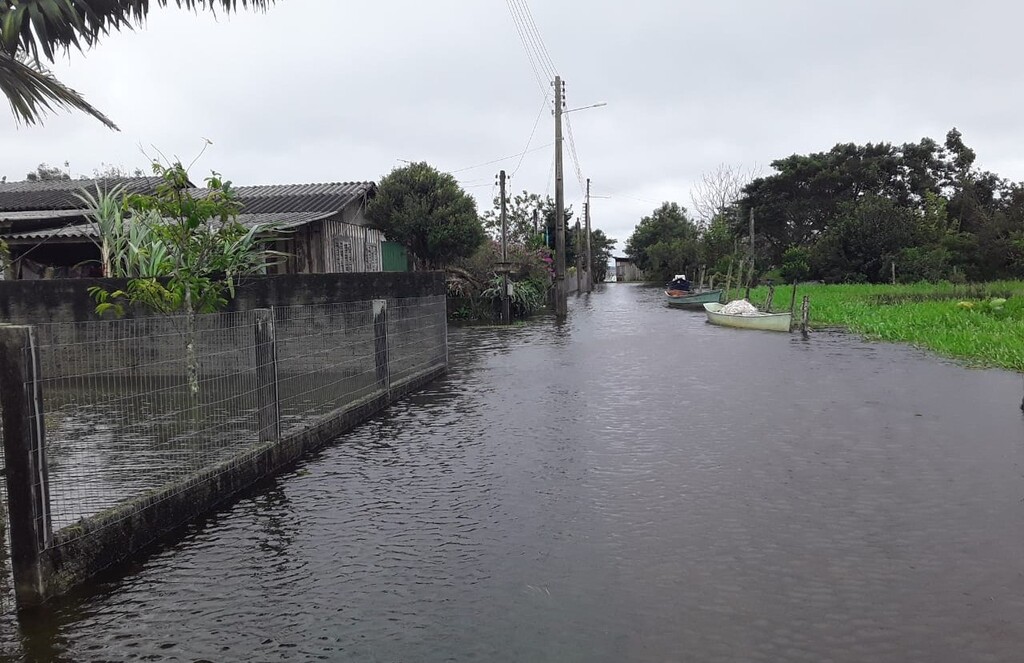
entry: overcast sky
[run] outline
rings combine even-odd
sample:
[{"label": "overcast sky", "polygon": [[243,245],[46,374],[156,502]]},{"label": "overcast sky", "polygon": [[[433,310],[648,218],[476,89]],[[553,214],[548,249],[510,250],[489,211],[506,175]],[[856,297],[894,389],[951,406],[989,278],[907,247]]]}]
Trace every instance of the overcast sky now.
[{"label": "overcast sky", "polygon": [[[191,160],[207,138],[214,142],[192,171],[196,182],[214,168],[239,185],[378,179],[405,160],[424,160],[457,176],[484,211],[490,207],[497,169],[516,170],[520,158],[470,168],[529,149],[510,188],[552,195],[553,121],[505,0],[280,0],[270,11],[217,19],[172,9],[154,10],[145,28],[110,36],[86,54],[73,53],[53,68],[56,74],[114,120],[123,130],[117,133],[81,114],[53,114],[42,127],[18,127],[10,113],[0,114],[0,174],[17,181],[40,162],[69,165],[74,177],[105,163],[145,167],[140,146]],[[592,223],[623,243],[639,219],[666,199],[690,206],[690,184],[720,163],[751,166],[795,153],[826,150],[838,142],[939,140],[955,125],[978,154],[978,166],[1024,181],[1024,72],[1019,32],[1024,16],[1021,3],[950,0],[631,0],[531,0],[530,7],[557,72],[565,78],[569,108],[605,101],[608,106],[570,114],[583,176],[593,179],[594,209]],[[583,194],[567,153],[566,200],[578,211]]]}]

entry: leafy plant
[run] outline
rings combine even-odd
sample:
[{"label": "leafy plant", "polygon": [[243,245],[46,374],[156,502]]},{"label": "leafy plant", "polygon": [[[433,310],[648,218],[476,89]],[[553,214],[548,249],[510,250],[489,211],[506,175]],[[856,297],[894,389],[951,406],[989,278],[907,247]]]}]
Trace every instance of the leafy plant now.
[{"label": "leafy plant", "polygon": [[94,198],[93,215],[107,251],[104,259],[109,275],[130,278],[125,288],[111,291],[99,286],[90,289],[98,313],[123,315],[128,306],[140,306],[162,314],[183,313],[186,321],[186,347],[188,380],[193,393],[198,393],[198,362],[195,349],[195,314],[211,312],[223,307],[234,294],[237,280],[244,275],[264,272],[269,263],[282,254],[266,249],[264,237],[280,230],[273,225],[259,225],[248,228],[237,222],[236,217],[241,208],[230,183],[214,172],[206,179],[206,194],[196,197],[186,170],[179,161],[167,166],[155,161],[152,168],[161,180],[153,195],[130,195],[125,200],[120,214],[107,193]]}]

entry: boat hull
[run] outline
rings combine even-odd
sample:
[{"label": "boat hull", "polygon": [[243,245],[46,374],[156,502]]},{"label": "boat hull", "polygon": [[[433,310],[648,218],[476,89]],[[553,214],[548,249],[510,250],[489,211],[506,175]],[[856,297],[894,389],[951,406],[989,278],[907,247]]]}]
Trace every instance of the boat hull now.
[{"label": "boat hull", "polygon": [[756,315],[730,315],[719,312],[723,305],[715,303],[709,303],[704,305],[708,320],[711,324],[736,328],[789,332],[791,327],[792,314],[788,312],[784,313],[760,313]]},{"label": "boat hull", "polygon": [[717,289],[684,296],[672,296],[666,293],[666,298],[668,305],[675,307],[701,309],[705,303],[719,303],[723,292],[721,289]]}]

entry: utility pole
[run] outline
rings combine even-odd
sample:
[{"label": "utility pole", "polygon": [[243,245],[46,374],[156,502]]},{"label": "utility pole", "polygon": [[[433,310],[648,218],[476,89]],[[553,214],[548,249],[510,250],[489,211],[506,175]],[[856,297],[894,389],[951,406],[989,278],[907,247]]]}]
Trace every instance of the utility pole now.
[{"label": "utility pole", "polygon": [[586,236],[585,259],[587,278],[585,291],[589,293],[593,290],[592,256],[591,243],[591,219],[590,196],[590,178],[587,178],[585,213]]},{"label": "utility pole", "polygon": [[577,294],[582,291],[582,266],[581,257],[582,249],[581,226],[579,220],[577,220],[575,226],[574,240],[575,250],[576,289]]},{"label": "utility pole", "polygon": [[755,230],[754,213],[754,209],[751,207],[750,212],[749,228],[750,236],[750,250],[751,272],[751,276],[753,276],[754,270],[755,248],[755,238],[754,234]]},{"label": "utility pole", "polygon": [[502,295],[502,322],[506,324],[510,323],[510,310],[507,253],[507,228],[506,195],[506,172],[502,169],[499,174],[501,207],[500,215],[501,221],[501,254],[503,282]]},{"label": "utility pole", "polygon": [[554,107],[555,125],[555,211],[556,254],[555,261],[556,278],[555,289],[555,311],[556,317],[563,317],[567,315],[567,295],[565,285],[566,260],[563,176],[562,140],[563,86],[561,76],[556,76],[554,81],[555,95]]}]

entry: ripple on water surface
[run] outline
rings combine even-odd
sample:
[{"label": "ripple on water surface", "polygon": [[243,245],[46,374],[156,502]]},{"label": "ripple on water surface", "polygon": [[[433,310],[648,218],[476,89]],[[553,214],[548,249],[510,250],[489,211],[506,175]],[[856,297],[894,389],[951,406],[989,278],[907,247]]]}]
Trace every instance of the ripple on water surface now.
[{"label": "ripple on water surface", "polygon": [[450,374],[190,531],[186,537],[59,608],[54,619],[21,622],[0,616],[0,650],[38,660],[667,661],[1013,661],[1024,648],[1024,537],[1020,377],[997,371],[971,371],[902,347],[866,344],[842,335],[793,336],[710,327],[700,314],[663,308],[659,290],[616,284],[575,302],[568,324],[544,320],[511,329],[452,329]]}]

